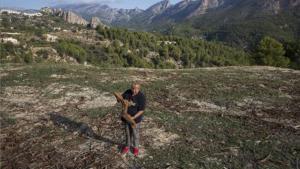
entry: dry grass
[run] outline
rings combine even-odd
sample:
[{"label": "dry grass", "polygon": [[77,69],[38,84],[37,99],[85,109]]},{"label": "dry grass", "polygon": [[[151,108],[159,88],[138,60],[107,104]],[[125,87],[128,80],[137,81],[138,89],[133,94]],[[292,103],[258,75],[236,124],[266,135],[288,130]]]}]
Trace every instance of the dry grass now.
[{"label": "dry grass", "polygon": [[[78,65],[45,65],[41,64],[28,66],[20,65],[1,65],[0,69],[1,87],[0,95],[1,149],[1,168],[136,168],[299,168],[300,154],[299,130],[300,122],[300,71],[268,67],[231,67],[179,70],[121,69],[106,69],[94,67],[86,67]],[[143,84],[143,90],[147,97],[147,108],[144,120],[142,124],[141,149],[141,156],[137,159],[131,156],[121,157],[118,151],[124,140],[122,126],[119,117],[120,108],[110,93],[114,91],[123,91],[127,89],[131,82],[139,79]]]}]

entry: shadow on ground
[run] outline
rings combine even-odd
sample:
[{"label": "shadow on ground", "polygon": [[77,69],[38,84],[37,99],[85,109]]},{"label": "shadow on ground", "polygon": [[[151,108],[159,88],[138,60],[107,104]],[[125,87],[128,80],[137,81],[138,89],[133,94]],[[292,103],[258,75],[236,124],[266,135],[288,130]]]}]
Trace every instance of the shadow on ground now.
[{"label": "shadow on ground", "polygon": [[56,112],[49,112],[50,120],[51,120],[55,126],[62,128],[66,131],[71,132],[78,132],[80,136],[85,137],[86,137],[101,141],[111,144],[115,145],[119,145],[117,146],[120,147],[123,145],[121,143],[111,140],[102,136],[97,135],[89,126],[89,125],[82,122],[77,122],[72,120],[68,118],[63,116]]}]

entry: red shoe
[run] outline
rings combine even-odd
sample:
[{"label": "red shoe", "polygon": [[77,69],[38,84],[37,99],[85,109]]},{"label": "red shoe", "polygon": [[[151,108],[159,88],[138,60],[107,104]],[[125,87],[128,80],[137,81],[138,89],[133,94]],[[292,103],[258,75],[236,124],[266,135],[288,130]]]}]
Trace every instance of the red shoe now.
[{"label": "red shoe", "polygon": [[135,147],[134,146],[133,151],[134,156],[136,156],[137,158],[139,151],[139,149]]},{"label": "red shoe", "polygon": [[122,153],[123,154],[127,154],[129,151],[129,147],[125,146],[122,150],[121,154]]}]

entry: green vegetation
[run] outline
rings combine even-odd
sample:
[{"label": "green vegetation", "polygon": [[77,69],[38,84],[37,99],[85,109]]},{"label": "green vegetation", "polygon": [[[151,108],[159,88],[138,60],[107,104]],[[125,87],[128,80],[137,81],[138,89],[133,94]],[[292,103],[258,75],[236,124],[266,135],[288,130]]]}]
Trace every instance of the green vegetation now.
[{"label": "green vegetation", "polygon": [[[202,41],[203,40],[194,40],[172,36],[164,36],[143,32],[134,32],[119,28],[108,28],[98,27],[96,36],[103,41],[108,41],[108,45],[101,45],[101,43],[87,43],[71,37],[62,38],[59,42],[50,43],[46,41],[42,34],[56,32],[52,29],[56,26],[76,32],[80,30],[91,31],[87,29],[82,29],[77,25],[73,25],[63,24],[61,19],[57,17],[47,16],[32,18],[22,17],[15,15],[3,15],[3,24],[5,27],[0,30],[10,32],[10,28],[13,27],[13,32],[21,33],[21,35],[13,37],[20,41],[20,45],[5,44],[1,44],[1,58],[2,62],[27,62],[25,63],[40,62],[49,58],[49,53],[42,49],[42,50],[32,54],[31,47],[48,47],[56,49],[60,56],[66,56],[75,58],[80,63],[86,61],[91,64],[109,67],[134,67],[157,68],[173,68],[180,67],[184,68],[197,67],[218,66],[241,65],[250,65],[251,56],[242,50],[229,47],[219,43]],[[11,56],[8,60],[7,56]]]},{"label": "green vegetation", "polygon": [[[153,65],[157,68],[171,68],[175,66],[174,62],[178,62],[182,63],[183,67],[221,66],[236,65],[250,65],[250,55],[239,49],[231,48],[215,42],[208,42],[200,40],[195,40],[173,36],[162,36],[144,32],[132,32],[125,29],[117,28],[108,28],[98,27],[97,30],[99,34],[103,36],[104,39],[108,39],[118,43],[113,43],[106,51],[111,55],[118,55],[116,63],[121,63],[118,61],[127,60],[127,65],[139,67],[152,67]],[[151,58],[151,63],[142,63],[140,59],[149,57]],[[149,56],[149,51],[157,53],[155,56]],[[173,62],[165,62],[171,59]],[[130,54],[129,54],[128,49],[130,50]],[[119,45],[121,41],[122,45]],[[126,63],[122,65],[126,65]]]},{"label": "green vegetation", "polygon": [[[275,64],[265,63],[265,65],[276,65],[299,69],[299,64],[298,55],[291,54],[290,52],[295,53],[296,45],[299,41],[299,31],[300,19],[299,6],[289,9],[283,9],[276,14],[267,10],[262,10],[258,9],[254,6],[249,5],[251,1],[241,1],[238,5],[234,4],[232,8],[221,8],[207,12],[209,13],[185,20],[175,19],[175,22],[169,22],[163,19],[151,24],[138,29],[146,29],[144,30],[159,32],[165,35],[175,35],[183,37],[188,37],[196,39],[204,39],[210,41],[215,41],[222,42],[227,45],[245,50],[255,57],[260,54],[257,53],[257,47],[262,39],[265,37],[271,37],[279,42],[283,44],[286,53],[285,56],[290,59],[289,65],[286,58],[282,58],[282,60],[275,61],[275,60],[269,62],[284,62]],[[262,63],[257,63],[254,59],[252,64],[264,64]]]},{"label": "green vegetation", "polygon": [[290,42],[285,44],[286,55],[290,60],[291,62],[290,67],[296,69],[300,69],[300,41],[298,40],[299,41]]},{"label": "green vegetation", "polygon": [[[207,14],[195,17],[188,20],[180,21],[172,23],[161,21],[160,20],[159,25],[146,26],[151,30],[157,31],[167,35],[176,35],[186,37],[204,38],[209,41],[221,41],[228,45],[245,49],[248,51],[253,51],[261,39],[266,36],[270,36],[281,42],[287,42],[299,39],[299,26],[300,22],[299,17],[299,7],[294,7],[296,8],[281,11],[277,14],[260,10],[252,7],[247,4],[247,1],[242,2],[238,5],[243,6],[229,9],[231,10],[221,8],[216,11],[208,12]],[[259,11],[254,14],[253,11]]]},{"label": "green vegetation", "polygon": [[[295,68],[293,69],[299,69],[299,46],[296,41],[291,40],[287,42],[275,40],[273,36],[267,40],[261,35],[254,38],[260,40],[260,43],[255,43],[255,49],[246,52],[242,49],[227,46],[219,42],[201,40],[196,36],[192,38],[186,38],[192,35],[188,31],[193,24],[189,23],[186,28],[176,25],[176,27],[168,28],[167,35],[163,35],[155,33],[128,31],[127,29],[119,28],[98,27],[95,32],[90,29],[84,28],[78,25],[63,24],[63,20],[59,17],[49,16],[38,17],[34,18],[22,17],[15,15],[3,15],[1,31],[16,32],[20,34],[11,36],[16,39],[21,43],[17,46],[10,43],[1,43],[0,54],[0,58],[1,62],[29,63],[38,62],[49,61],[60,56],[63,60],[72,60],[68,57],[74,58],[79,63],[85,62],[103,67],[130,67],[153,68],[189,68],[219,66],[250,65],[266,65]],[[58,36],[59,42],[47,42],[43,33],[53,33]],[[68,29],[66,34],[72,34],[81,38],[77,38],[70,36],[64,36],[64,33],[54,30],[55,26]],[[187,37],[174,36],[174,34],[180,34],[176,30],[182,28]],[[85,36],[93,40],[88,43],[84,40]],[[195,29],[194,33],[198,34],[200,29]],[[240,45],[244,41],[237,41]],[[243,33],[242,29],[236,32]],[[41,48],[34,51],[33,48]],[[13,31],[9,29],[13,26]],[[232,28],[231,32],[236,30]]]},{"label": "green vegetation", "polygon": [[2,128],[12,125],[16,124],[16,120],[15,117],[13,117],[10,115],[4,112],[0,111],[0,128]]},{"label": "green vegetation", "polygon": [[29,55],[26,55],[26,50],[24,50],[21,46],[17,46],[9,42],[7,43],[0,43],[0,61],[1,63],[8,62],[7,60],[7,56],[9,56],[11,57],[11,61],[15,63],[19,63],[29,61]]},{"label": "green vegetation", "polygon": [[71,42],[64,41],[60,41],[57,45],[56,47],[59,54],[63,55],[65,54],[75,58],[79,63],[83,63],[86,59],[87,52],[80,46]]},{"label": "green vegetation", "polygon": [[289,64],[289,60],[288,58],[283,55],[285,55],[285,51],[283,45],[279,42],[269,37],[264,37],[266,38],[262,39],[258,46],[256,60],[257,64],[264,65],[274,66],[281,67],[285,67]]},{"label": "green vegetation", "polygon": [[32,63],[33,62],[33,58],[31,53],[28,53],[24,54],[24,59],[25,63]]}]

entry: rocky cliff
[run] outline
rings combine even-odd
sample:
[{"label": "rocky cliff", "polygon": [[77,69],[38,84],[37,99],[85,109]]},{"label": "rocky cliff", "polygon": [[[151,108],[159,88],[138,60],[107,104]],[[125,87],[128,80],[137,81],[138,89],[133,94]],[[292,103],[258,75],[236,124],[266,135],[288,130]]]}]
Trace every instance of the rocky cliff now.
[{"label": "rocky cliff", "polygon": [[130,9],[120,9],[112,8],[107,5],[105,5],[97,3],[81,3],[79,4],[68,4],[56,6],[53,8],[60,8],[64,10],[70,10],[75,12],[79,14],[85,18],[91,18],[95,16],[101,19],[101,21],[105,24],[111,24],[123,22],[127,22],[134,16],[144,11],[138,8]]},{"label": "rocky cliff", "polygon": [[88,25],[88,22],[80,16],[71,11],[65,11],[67,12],[63,12],[62,16],[65,21],[69,23],[75,24],[86,25],[84,26]]},{"label": "rocky cliff", "polygon": [[66,11],[60,8],[52,8],[46,7],[41,9],[41,12],[43,12],[47,14],[53,15],[61,17],[67,22],[73,24],[77,24],[86,26],[90,26],[91,28],[95,28],[99,25],[105,26],[107,25],[103,24],[99,18],[94,16],[92,18],[91,16],[90,22],[89,22],[79,15],[72,11]]},{"label": "rocky cliff", "polygon": [[92,17],[91,21],[90,22],[90,26],[91,28],[95,28],[99,25],[105,26],[104,25],[100,20],[98,17]]}]

